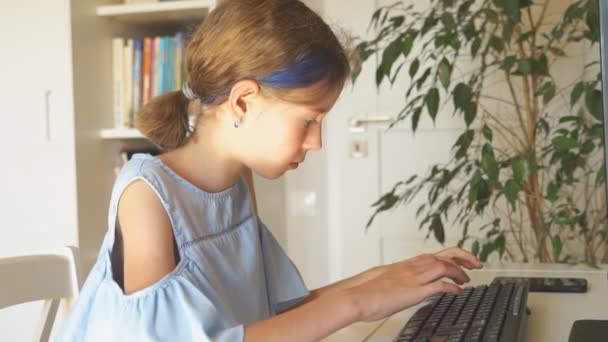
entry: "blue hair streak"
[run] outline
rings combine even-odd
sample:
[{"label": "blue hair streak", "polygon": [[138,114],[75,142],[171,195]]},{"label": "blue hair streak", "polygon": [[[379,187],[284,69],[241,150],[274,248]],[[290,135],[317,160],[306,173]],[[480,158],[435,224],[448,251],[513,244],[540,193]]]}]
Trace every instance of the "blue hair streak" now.
[{"label": "blue hair streak", "polygon": [[[335,62],[327,51],[321,50],[303,57],[298,60],[286,68],[276,71],[269,75],[256,80],[259,83],[264,86],[280,89],[289,89],[302,88],[308,86],[325,79],[331,74],[331,70],[336,67]],[[204,104],[211,104],[218,103],[227,98],[229,94],[229,89],[219,94],[213,95],[201,100]]]}]

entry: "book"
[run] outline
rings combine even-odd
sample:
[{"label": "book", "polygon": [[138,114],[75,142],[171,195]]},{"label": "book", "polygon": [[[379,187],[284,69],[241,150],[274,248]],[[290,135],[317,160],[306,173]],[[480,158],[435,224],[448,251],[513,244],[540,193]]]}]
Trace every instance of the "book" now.
[{"label": "book", "polygon": [[124,47],[123,72],[123,78],[124,90],[123,95],[124,97],[123,102],[124,108],[122,122],[122,127],[127,128],[132,127],[131,119],[132,115],[132,101],[133,81],[132,77],[133,71],[132,72],[133,66],[133,39],[127,39]]},{"label": "book", "polygon": [[152,76],[153,86],[152,97],[160,96],[160,86],[162,79],[162,73],[160,72],[161,68],[161,58],[162,54],[161,49],[162,49],[161,44],[162,37],[155,37],[154,40],[153,49],[154,53],[154,57],[153,61],[154,61],[152,72],[153,78]]},{"label": "book", "polygon": [[148,102],[151,96],[151,77],[152,45],[152,38],[146,36],[143,41],[144,41],[143,54],[143,67],[142,74],[143,72],[142,81],[142,105]]},{"label": "book", "polygon": [[125,107],[124,102],[124,87],[123,76],[124,42],[124,38],[112,38],[112,51],[113,55],[112,59],[113,69],[113,110],[114,126],[117,128],[122,128],[122,120]]},{"label": "book", "polygon": [[184,36],[181,32],[176,34],[175,39],[174,56],[175,54],[175,65],[174,69],[175,81],[173,85],[174,89],[181,89],[183,83],[182,78],[183,58],[184,40]]},{"label": "book", "polygon": [[131,116],[130,120],[132,128],[133,126],[134,128],[135,116],[139,111],[141,103],[142,77],[142,69],[143,41],[140,39],[136,39],[134,42],[133,67],[132,77],[133,83],[133,91],[131,101]]}]

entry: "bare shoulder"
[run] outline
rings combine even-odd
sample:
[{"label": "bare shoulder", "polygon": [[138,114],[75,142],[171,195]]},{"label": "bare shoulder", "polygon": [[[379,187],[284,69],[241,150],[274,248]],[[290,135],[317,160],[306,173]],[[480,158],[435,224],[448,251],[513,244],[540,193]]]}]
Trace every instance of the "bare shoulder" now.
[{"label": "bare shoulder", "polygon": [[128,294],[152,285],[161,279],[175,268],[175,263],[172,227],[169,219],[160,199],[152,188],[144,180],[136,180],[125,189],[119,201],[118,214],[123,239],[124,257],[124,291]]}]

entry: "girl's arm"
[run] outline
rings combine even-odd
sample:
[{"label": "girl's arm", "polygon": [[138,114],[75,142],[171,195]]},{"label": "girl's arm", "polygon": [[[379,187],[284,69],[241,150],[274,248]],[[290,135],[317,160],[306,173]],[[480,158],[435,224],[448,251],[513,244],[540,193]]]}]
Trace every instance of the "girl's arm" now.
[{"label": "girl's arm", "polygon": [[[350,281],[344,281],[325,290],[325,295],[318,296],[316,300],[309,301],[293,309],[263,321],[256,322],[245,327],[245,342],[269,341],[317,341],[353,323],[360,321],[370,322],[375,321],[422,302],[426,298],[435,294],[448,292],[461,295],[463,291],[459,286],[471,280],[461,267],[472,269],[481,267],[479,261],[470,253],[458,248],[450,248],[435,254],[426,254],[377,268],[369,274],[375,274],[371,279],[349,288],[338,289],[338,286],[346,286]],[[442,280],[449,277],[456,284]]]},{"label": "girl's arm", "polygon": [[317,341],[359,320],[359,314],[352,296],[346,292],[338,291],[332,296],[325,296],[311,302],[302,305],[274,317],[245,326],[245,342],[253,342],[262,341],[266,342],[283,341]]},{"label": "girl's arm", "polygon": [[316,300],[329,294],[334,294],[341,291],[349,289],[364,283],[378,276],[381,272],[381,267],[374,267],[364,272],[351,277],[326,286],[312,290],[309,295],[306,299],[285,311],[292,310],[300,306]]}]

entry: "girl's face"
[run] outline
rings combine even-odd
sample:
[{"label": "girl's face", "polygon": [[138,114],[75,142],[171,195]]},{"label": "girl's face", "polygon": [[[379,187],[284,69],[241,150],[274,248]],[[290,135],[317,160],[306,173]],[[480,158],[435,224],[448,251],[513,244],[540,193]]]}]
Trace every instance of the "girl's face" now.
[{"label": "girl's face", "polygon": [[297,168],[304,160],[308,151],[320,150],[322,146],[322,120],[335,103],[339,94],[339,91],[319,93],[326,87],[312,86],[307,88],[294,91],[296,96],[302,98],[320,98],[315,104],[303,104],[299,101],[291,101],[267,95],[260,96],[253,115],[247,114],[243,127],[246,131],[240,144],[242,153],[241,157],[245,164],[259,175],[271,179],[279,177],[289,170]]}]

